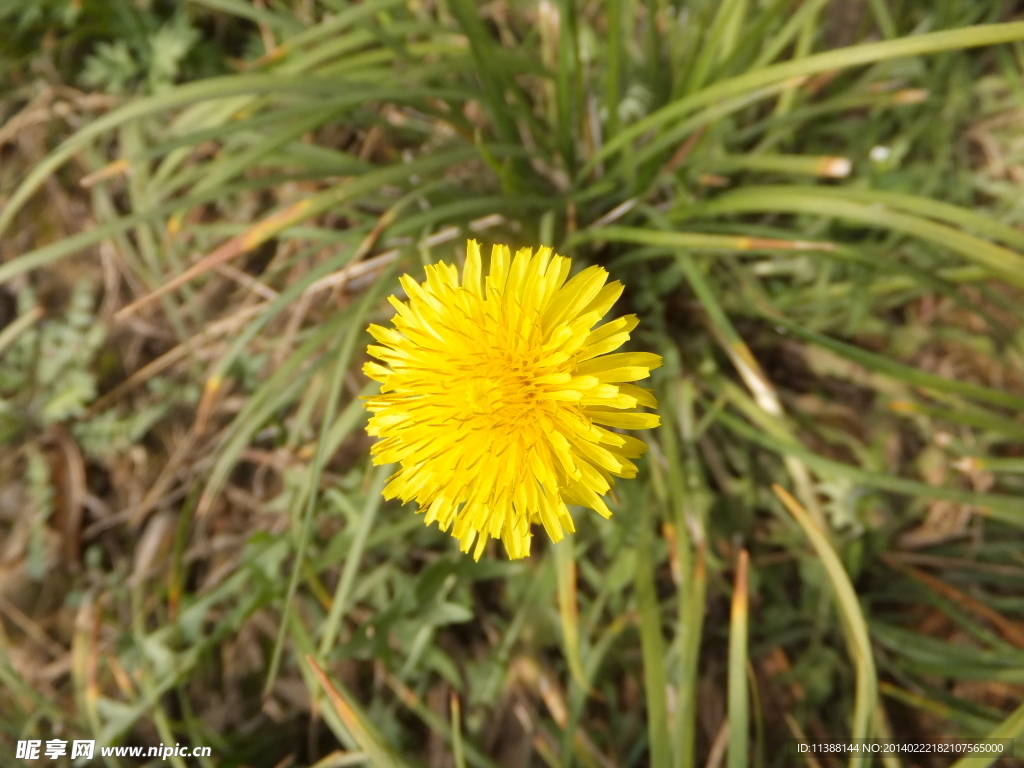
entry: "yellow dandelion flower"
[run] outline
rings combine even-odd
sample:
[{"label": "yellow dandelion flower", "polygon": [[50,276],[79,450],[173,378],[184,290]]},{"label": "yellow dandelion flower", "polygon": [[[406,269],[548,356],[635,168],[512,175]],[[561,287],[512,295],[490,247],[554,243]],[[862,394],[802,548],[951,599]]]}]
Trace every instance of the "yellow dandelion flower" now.
[{"label": "yellow dandelion flower", "polygon": [[575,529],[566,504],[586,505],[606,518],[611,514],[602,497],[614,484],[613,477],[635,477],[634,459],[647,450],[643,441],[607,428],[648,429],[660,424],[657,414],[633,412],[637,406],[657,407],[653,393],[632,383],[662,364],[660,356],[641,352],[609,354],[627,340],[638,319],[631,314],[594,327],[623,292],[621,282],[606,283],[608,271],[593,265],[566,282],[571,261],[545,248],[519,250],[513,259],[507,246],[493,246],[489,274],[483,275],[479,243],[470,240],[461,282],[456,268],[443,262],[426,267],[426,281],[420,284],[406,274],[400,279],[409,301],[388,298],[397,311],[392,328],[370,325],[369,332],[381,345],[369,345],[368,353],[384,363],[366,362],[363,372],[382,384],[380,395],[368,398],[369,434],[381,438],[372,448],[375,464],[399,463],[400,467],[384,490],[384,497],[417,501],[428,525],[435,521],[459,540],[464,553],[476,542],[474,557],[479,560],[488,537],[501,539],[511,559],[529,555],[532,524],[541,524],[554,542]]}]

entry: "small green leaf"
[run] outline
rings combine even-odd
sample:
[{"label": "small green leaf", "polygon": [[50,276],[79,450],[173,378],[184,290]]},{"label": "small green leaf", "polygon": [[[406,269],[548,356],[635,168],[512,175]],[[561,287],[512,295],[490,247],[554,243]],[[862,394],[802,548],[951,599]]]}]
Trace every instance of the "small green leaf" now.
[{"label": "small green leaf", "polygon": [[131,81],[140,74],[141,68],[133,56],[129,46],[122,40],[117,40],[112,43],[99,42],[95,52],[86,59],[80,79],[82,84],[89,87],[102,89],[115,94],[124,92]]}]

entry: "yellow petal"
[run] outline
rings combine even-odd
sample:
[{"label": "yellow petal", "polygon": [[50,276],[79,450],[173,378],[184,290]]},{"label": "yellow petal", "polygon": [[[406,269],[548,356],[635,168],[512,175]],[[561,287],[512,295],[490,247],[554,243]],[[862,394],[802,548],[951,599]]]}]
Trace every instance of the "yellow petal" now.
[{"label": "yellow petal", "polygon": [[462,278],[462,286],[478,297],[483,298],[481,286],[482,266],[482,261],[479,243],[475,240],[470,240],[467,245],[467,255]]}]

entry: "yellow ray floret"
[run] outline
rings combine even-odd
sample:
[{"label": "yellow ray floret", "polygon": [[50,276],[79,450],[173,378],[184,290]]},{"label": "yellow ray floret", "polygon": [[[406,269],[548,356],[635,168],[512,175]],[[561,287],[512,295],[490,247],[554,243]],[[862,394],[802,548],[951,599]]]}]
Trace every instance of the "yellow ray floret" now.
[{"label": "yellow ray floret", "polygon": [[641,352],[609,354],[627,340],[638,319],[632,314],[595,327],[622,293],[620,282],[607,283],[607,271],[594,265],[567,280],[571,262],[546,248],[519,250],[513,259],[507,246],[493,246],[488,274],[483,273],[479,243],[470,240],[461,281],[456,267],[443,263],[426,267],[426,282],[418,283],[407,275],[400,280],[409,300],[389,299],[396,311],[392,329],[371,324],[369,331],[378,343],[367,349],[381,363],[367,362],[363,372],[382,384],[380,395],[368,398],[369,434],[381,438],[372,449],[375,464],[397,463],[400,467],[383,490],[385,497],[417,502],[427,521],[453,533],[465,553],[476,543],[474,557],[479,559],[489,537],[501,539],[511,559],[529,555],[532,524],[541,524],[554,542],[575,530],[566,504],[586,505],[606,517],[611,514],[603,499],[617,477],[633,478],[638,470],[631,461],[647,449],[642,441],[609,429],[648,429],[660,424],[657,414],[636,412],[634,408],[657,406],[651,391],[632,384],[662,364],[659,355]]}]

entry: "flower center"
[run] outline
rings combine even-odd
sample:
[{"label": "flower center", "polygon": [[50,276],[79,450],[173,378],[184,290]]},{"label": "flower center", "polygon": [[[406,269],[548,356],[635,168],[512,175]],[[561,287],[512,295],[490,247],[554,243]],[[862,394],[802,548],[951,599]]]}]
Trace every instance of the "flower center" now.
[{"label": "flower center", "polygon": [[534,420],[534,411],[538,401],[533,360],[520,353],[499,353],[493,349],[486,349],[469,356],[461,367],[463,374],[460,384],[452,394],[464,400],[458,405],[471,416],[473,429],[503,430],[526,427]]},{"label": "flower center", "polygon": [[492,379],[484,377],[471,379],[466,387],[467,407],[473,414],[483,416],[495,414],[500,408],[502,404],[502,395],[498,387],[498,383]]}]

